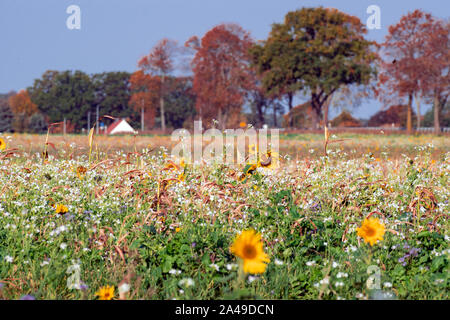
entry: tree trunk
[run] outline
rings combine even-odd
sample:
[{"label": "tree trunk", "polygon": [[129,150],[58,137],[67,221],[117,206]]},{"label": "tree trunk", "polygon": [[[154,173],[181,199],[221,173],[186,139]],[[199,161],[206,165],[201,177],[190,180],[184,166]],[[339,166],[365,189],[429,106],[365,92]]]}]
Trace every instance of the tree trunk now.
[{"label": "tree trunk", "polygon": [[262,127],[264,123],[264,119],[263,108],[263,104],[261,102],[257,102],[256,107],[258,115],[258,127]]},{"label": "tree trunk", "polygon": [[165,123],[164,106],[164,101],[163,97],[160,97],[160,105],[161,121],[161,128],[164,132],[166,128]]},{"label": "tree trunk", "polygon": [[165,78],[163,74],[162,76],[161,83],[160,103],[161,122],[161,128],[164,132],[166,128],[165,121],[164,102],[164,82]]},{"label": "tree trunk", "polygon": [[315,92],[313,92],[311,96],[312,119],[313,123],[312,124],[312,128],[315,129],[319,129],[320,120],[321,116],[321,107],[320,102]]},{"label": "tree trunk", "polygon": [[288,105],[289,111],[291,111],[293,107],[293,95],[294,94],[290,93],[288,95]]},{"label": "tree trunk", "polygon": [[412,132],[412,94],[409,94],[408,98],[407,113],[407,125],[406,123],[407,129],[407,134],[411,134]]},{"label": "tree trunk", "polygon": [[439,102],[439,98],[437,92],[435,92],[434,99],[434,130],[435,134],[440,134],[439,113],[439,108],[440,110]]},{"label": "tree trunk", "polygon": [[417,112],[417,128],[420,128],[421,126],[421,120],[420,105],[421,103],[420,98],[418,94],[416,94],[415,97]]},{"label": "tree trunk", "polygon": [[276,108],[276,104],[274,104],[273,109],[273,115],[274,127],[277,127],[277,117],[276,110],[277,112]]},{"label": "tree trunk", "polygon": [[[289,115],[293,107],[293,95],[292,93],[288,93],[288,101]],[[288,126],[289,124],[289,127],[292,127],[293,125],[293,119],[291,116],[290,119]]]},{"label": "tree trunk", "polygon": [[145,108],[141,107],[141,130],[143,133],[144,129],[144,109]]},{"label": "tree trunk", "polygon": [[327,99],[324,104],[324,126],[328,127],[328,122],[329,108],[330,103],[331,105],[332,96],[331,94]]},{"label": "tree trunk", "polygon": [[[216,119],[218,123],[218,128],[219,128],[223,131],[225,130],[227,125],[228,115],[227,113],[219,109],[218,113],[217,114],[217,119]],[[214,123],[213,127],[216,128],[216,126]]]}]

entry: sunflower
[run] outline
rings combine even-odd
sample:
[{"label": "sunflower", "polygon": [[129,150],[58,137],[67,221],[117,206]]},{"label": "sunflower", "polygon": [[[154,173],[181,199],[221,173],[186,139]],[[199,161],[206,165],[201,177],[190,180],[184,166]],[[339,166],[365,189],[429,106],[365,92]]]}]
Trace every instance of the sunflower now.
[{"label": "sunflower", "polygon": [[258,146],[254,144],[253,144],[249,145],[249,146],[248,150],[250,154],[254,154],[254,155],[258,153]]},{"label": "sunflower", "polygon": [[247,175],[251,174],[257,169],[257,165],[255,164],[249,163],[246,167],[245,169],[244,167],[244,174]]},{"label": "sunflower", "polygon": [[364,240],[372,246],[379,240],[383,240],[383,236],[385,232],[385,228],[384,224],[380,223],[379,219],[377,218],[370,218],[364,220],[361,227],[356,229],[357,231],[358,236],[362,237]]},{"label": "sunflower", "polygon": [[258,165],[254,163],[248,163],[244,168],[241,175],[237,178],[240,182],[244,182],[255,172],[258,167]]},{"label": "sunflower", "polygon": [[186,166],[186,164],[184,158],[181,158],[181,159],[178,164],[171,160],[169,160],[167,164],[163,170],[174,170],[179,171],[185,168]]},{"label": "sunflower", "polygon": [[245,230],[238,236],[236,238],[230,248],[231,253],[232,253],[243,260],[243,271],[246,273],[257,274],[261,274],[265,272],[267,265],[270,261],[269,257],[264,253],[263,248],[263,244],[261,240],[261,235],[253,230]]},{"label": "sunflower", "polygon": [[82,166],[78,166],[76,171],[77,175],[80,180],[83,180],[84,177],[87,171],[88,170],[84,167]]},{"label": "sunflower", "polygon": [[99,296],[99,300],[112,300],[114,296],[114,286],[104,286],[106,287],[101,287],[96,293],[97,296]]},{"label": "sunflower", "polygon": [[276,152],[272,151],[268,151],[260,157],[259,166],[263,168],[272,169],[277,168],[279,165],[279,154]]},{"label": "sunflower", "polygon": [[6,148],[6,144],[4,140],[1,138],[0,139],[0,150],[4,150]]},{"label": "sunflower", "polygon": [[165,167],[163,170],[179,170],[179,168],[174,162],[170,161],[169,162]]},{"label": "sunflower", "polygon": [[179,174],[177,178],[178,181],[180,182],[185,181],[185,177],[184,172],[183,172]]},{"label": "sunflower", "polygon": [[60,214],[64,214],[68,212],[68,210],[67,206],[66,206],[62,204],[58,204],[55,209],[56,213]]},{"label": "sunflower", "polygon": [[245,182],[247,178],[248,178],[252,175],[250,174],[242,174],[238,179],[239,182]]}]

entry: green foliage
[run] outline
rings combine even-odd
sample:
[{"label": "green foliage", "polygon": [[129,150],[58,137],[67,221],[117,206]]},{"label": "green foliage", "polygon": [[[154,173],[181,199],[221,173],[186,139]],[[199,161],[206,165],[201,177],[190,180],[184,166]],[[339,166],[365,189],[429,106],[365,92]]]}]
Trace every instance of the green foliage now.
[{"label": "green foliage", "polygon": [[95,92],[95,100],[91,108],[92,111],[95,111],[98,104],[100,115],[109,115],[118,118],[126,118],[132,127],[136,128],[140,125],[139,121],[139,113],[133,110],[128,103],[131,96],[129,79],[131,74],[127,72],[103,72],[105,73],[91,75],[92,80]]},{"label": "green foliage", "polygon": [[[82,144],[75,149],[66,142],[66,150],[52,137],[57,149],[51,148],[52,156],[44,166],[39,153],[22,151],[23,156],[1,160],[0,183],[4,188],[0,205],[0,279],[6,279],[0,294],[4,299],[17,299],[28,293],[39,299],[95,299],[95,292],[102,286],[111,285],[117,288],[126,277],[131,290],[126,294],[128,299],[359,299],[373,298],[400,299],[448,299],[449,273],[449,222],[444,213],[433,223],[434,217],[449,210],[448,176],[447,172],[448,152],[439,161],[431,162],[432,146],[420,147],[415,160],[405,159],[376,161],[371,153],[357,158],[335,150],[327,156],[292,162],[273,171],[255,170],[242,182],[239,173],[248,171],[252,167],[220,164],[188,165],[183,170],[185,181],[176,180],[182,170],[164,170],[168,162],[160,152],[138,152],[141,161],[134,161],[127,152],[112,151],[118,161],[123,161],[126,165],[112,167],[102,159],[110,158],[99,143],[98,162],[80,179],[76,172],[78,166],[88,167],[87,156],[73,151],[83,149]],[[236,235],[251,227],[261,233],[265,250],[271,261],[262,275],[239,275],[239,262],[229,249]],[[371,247],[357,236],[356,229],[372,209],[376,207],[387,229],[383,239]],[[413,216],[408,206],[417,196],[414,188],[419,185],[432,189],[437,203],[436,209],[417,218]],[[80,280],[88,286],[83,290],[67,289],[68,270],[79,258]],[[379,271],[379,289],[367,288],[369,266]],[[69,210],[64,216],[56,213],[53,204],[65,204]],[[372,143],[379,143],[381,136],[372,136]],[[21,286],[17,285],[9,279],[21,279]],[[404,143],[409,145],[411,137],[404,137]],[[426,202],[423,198],[419,206],[425,208]],[[18,144],[14,137],[9,144]]]},{"label": "green foliage", "polygon": [[[36,79],[32,87],[28,88],[32,101],[36,103],[41,113],[48,117],[49,123],[60,122],[65,118],[74,127],[75,131],[79,131],[83,128],[87,128],[88,111],[91,111],[91,128],[95,120],[96,111],[98,106],[100,116],[107,115],[117,118],[125,118],[135,128],[140,127],[140,114],[129,106],[131,96],[130,81],[130,72],[107,72],[98,74],[88,75],[80,71],[46,71],[40,79]],[[168,124],[174,128],[182,127],[185,120],[194,118],[195,112],[195,97],[192,92],[192,79],[170,77],[166,79],[169,89],[166,98],[166,116]],[[28,125],[22,125],[17,131],[25,131]],[[110,122],[106,118],[101,121]]]},{"label": "green foliage", "polygon": [[184,123],[187,119],[192,120],[196,114],[195,105],[195,96],[192,90],[192,78],[177,78],[171,77],[166,79],[166,84],[170,89],[165,98],[165,113],[167,125],[173,128],[182,128]]},{"label": "green foliage", "polygon": [[44,133],[47,131],[48,125],[46,121],[44,116],[40,113],[34,113],[29,119],[28,127],[28,131],[32,133]]},{"label": "green foliage", "polygon": [[350,16],[335,9],[317,7],[319,8],[304,8],[291,12],[286,15],[284,23],[273,24],[271,33],[265,43],[255,45],[251,50],[253,61],[258,71],[263,76],[262,85],[271,94],[278,96],[290,93],[294,94],[301,90],[310,93],[312,106],[318,121],[321,114],[321,109],[328,97],[343,85],[358,84],[367,84],[375,74],[375,69],[371,66],[378,56],[373,50],[374,43],[364,39],[365,28],[357,17]]},{"label": "green foliage", "polygon": [[61,72],[55,71],[47,71],[43,74],[42,79],[36,79],[32,87],[28,88],[32,101],[37,104],[39,110],[48,117],[50,123],[61,122],[65,118],[73,124],[78,132],[82,128],[87,128],[87,111],[93,111],[94,97],[94,86],[90,76],[81,71],[65,71]]},{"label": "green foliage", "polygon": [[14,129],[12,125],[14,116],[9,105],[8,100],[10,96],[14,94],[15,93],[11,93],[7,94],[0,94],[0,132],[10,132]]}]

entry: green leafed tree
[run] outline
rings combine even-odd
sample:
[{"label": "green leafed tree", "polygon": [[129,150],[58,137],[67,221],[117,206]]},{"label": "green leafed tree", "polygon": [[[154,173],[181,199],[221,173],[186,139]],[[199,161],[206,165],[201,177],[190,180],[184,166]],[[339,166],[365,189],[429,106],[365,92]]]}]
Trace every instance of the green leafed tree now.
[{"label": "green leafed tree", "polygon": [[87,127],[87,112],[93,109],[94,101],[94,86],[90,76],[80,71],[65,71],[61,72],[55,71],[46,71],[41,79],[36,79],[32,87],[28,88],[32,101],[37,104],[39,110],[47,116],[50,123],[63,121],[65,117],[74,127],[77,132],[83,128]]},{"label": "green leafed tree", "polygon": [[35,113],[29,118],[28,125],[28,131],[32,133],[44,133],[47,131],[48,125],[43,114],[39,113]]},{"label": "green leafed tree", "polygon": [[368,84],[376,74],[374,64],[378,58],[376,51],[376,43],[365,39],[366,28],[357,17],[346,14],[331,8],[304,8],[287,14],[283,23],[274,23],[268,39],[255,45],[251,50],[253,62],[262,78],[262,84],[269,94],[280,96],[292,95],[300,91],[310,94],[313,113],[313,127],[318,127],[322,116],[322,108],[330,96],[343,85],[358,84]]},{"label": "green leafed tree", "polygon": [[13,130],[13,125],[12,127],[14,115],[10,107],[9,102],[9,97],[15,94],[15,92],[10,92],[12,93],[4,94],[0,94],[0,132],[12,132]]},{"label": "green leafed tree", "polygon": [[187,120],[193,120],[196,114],[195,105],[195,95],[192,89],[192,77],[170,77],[166,79],[167,81],[167,92],[165,97],[166,113],[166,117],[167,125],[175,129],[183,127],[184,122]]},{"label": "green leafed tree", "polygon": [[99,115],[109,115],[116,118],[125,118],[134,128],[138,128],[139,124],[139,113],[129,106],[129,101],[131,96],[130,83],[129,81],[131,74],[127,72],[103,72],[105,73],[95,74],[92,77],[95,92],[94,107],[93,111],[95,111],[98,104],[99,108]]}]

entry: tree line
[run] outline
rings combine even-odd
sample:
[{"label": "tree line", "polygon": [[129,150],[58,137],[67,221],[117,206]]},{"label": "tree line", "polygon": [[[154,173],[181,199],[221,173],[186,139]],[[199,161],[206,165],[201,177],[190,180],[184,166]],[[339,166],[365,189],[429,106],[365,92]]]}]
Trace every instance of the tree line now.
[{"label": "tree line", "polygon": [[[430,116],[420,117],[420,107],[423,102],[433,104],[432,120],[435,130],[439,132],[443,114],[447,115],[448,98],[450,93],[450,23],[436,18],[420,10],[416,10],[403,16],[398,23],[390,26],[384,43],[366,40],[367,29],[358,18],[332,8],[315,7],[288,12],[282,23],[274,23],[266,40],[255,41],[240,25],[230,23],[217,25],[200,38],[194,35],[182,45],[171,39],[162,39],[137,64],[138,70],[134,72],[111,72],[89,75],[79,71],[47,71],[28,88],[19,92],[0,96],[0,131],[19,131],[41,132],[50,123],[67,120],[67,127],[76,133],[88,127],[98,109],[100,114],[129,119],[133,127],[143,130],[190,127],[193,119],[202,119],[206,127],[217,123],[221,128],[242,126],[250,123],[257,127],[267,124],[297,127],[300,119],[311,128],[318,128],[329,123],[328,117],[329,107],[335,105],[353,105],[365,98],[376,98],[383,102],[384,108],[374,119],[393,119],[393,114],[401,118],[410,133],[414,125],[421,126],[423,121],[430,122]],[[295,101],[300,97],[307,98],[306,104],[295,106]],[[341,117],[350,124],[349,114]],[[418,110],[414,119],[414,107]],[[287,115],[280,117],[287,110]]]}]

